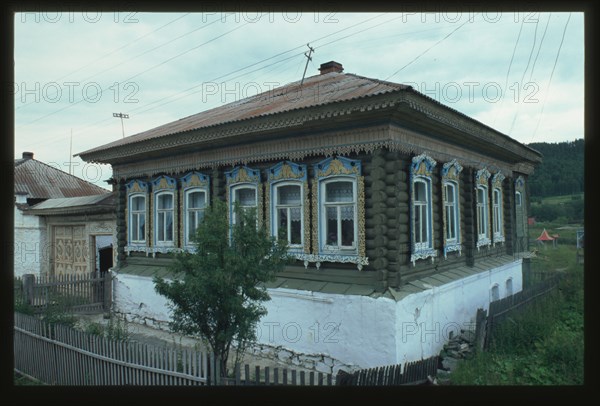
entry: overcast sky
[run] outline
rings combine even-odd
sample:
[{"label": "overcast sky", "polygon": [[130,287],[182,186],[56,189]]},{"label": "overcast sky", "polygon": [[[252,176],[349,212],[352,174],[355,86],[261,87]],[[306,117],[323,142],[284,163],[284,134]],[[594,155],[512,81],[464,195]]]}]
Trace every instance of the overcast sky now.
[{"label": "overcast sky", "polygon": [[[123,121],[125,137],[190,115],[301,79],[306,65],[307,44],[314,48],[305,76],[317,75],[319,64],[333,60],[342,63],[345,72],[405,84],[524,143],[572,141],[584,137],[584,32],[583,13],[466,12],[418,13],[358,13],[294,12],[180,13],[80,12],[82,11],[15,14],[15,158],[25,151],[32,151],[38,159],[68,172],[71,135],[73,154],[122,138],[121,119],[113,117],[113,113],[129,114]],[[111,174],[110,166],[88,165],[74,157],[71,173],[104,187]]]}]

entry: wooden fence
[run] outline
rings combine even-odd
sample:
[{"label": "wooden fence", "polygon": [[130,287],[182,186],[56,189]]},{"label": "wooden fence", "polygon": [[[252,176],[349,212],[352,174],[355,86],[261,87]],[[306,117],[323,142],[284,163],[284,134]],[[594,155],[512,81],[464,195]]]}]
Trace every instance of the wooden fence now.
[{"label": "wooden fence", "polygon": [[36,276],[28,273],[21,278],[15,278],[15,299],[17,303],[30,305],[36,311],[42,311],[51,305],[60,306],[71,311],[82,313],[92,313],[110,310],[110,306],[112,293],[109,274],[103,278],[94,274],[49,276]]},{"label": "wooden fence", "polygon": [[237,386],[242,385],[265,386],[282,386],[286,385],[301,386],[330,386],[334,385],[333,375],[320,372],[315,373],[314,371],[307,372],[284,368],[278,368],[262,367],[256,366],[253,368],[247,363],[243,368],[239,365],[235,367],[233,377],[223,378],[219,378],[218,369],[214,375],[217,379],[214,384],[218,385]]},{"label": "wooden fence", "polygon": [[36,317],[15,313],[14,328],[14,368],[16,372],[51,385],[207,385],[208,375],[208,355],[191,350],[176,350],[150,346],[133,342],[117,341],[79,331],[65,326],[45,323]]},{"label": "wooden fence", "polygon": [[545,276],[539,276],[540,281],[531,287],[523,290],[507,297],[490,303],[488,312],[482,309],[478,309],[476,317],[476,333],[477,349],[488,349],[492,339],[494,328],[500,324],[507,317],[515,312],[521,311],[557,289],[559,281],[563,278],[563,274],[559,273],[555,273],[551,275],[545,272]]},{"label": "wooden fence", "polygon": [[434,356],[426,359],[405,364],[404,371],[402,371],[402,365],[392,365],[360,370],[351,374],[340,371],[336,379],[337,385],[342,386],[385,386],[408,385],[415,385],[422,384],[428,381],[428,377],[434,377],[437,375],[438,363],[438,356]]}]

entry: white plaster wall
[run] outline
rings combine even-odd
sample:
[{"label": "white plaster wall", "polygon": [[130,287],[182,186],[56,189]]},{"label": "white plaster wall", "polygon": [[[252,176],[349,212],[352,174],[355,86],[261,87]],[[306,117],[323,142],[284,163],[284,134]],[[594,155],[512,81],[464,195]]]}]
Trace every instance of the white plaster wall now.
[{"label": "white plaster wall", "polygon": [[18,277],[31,273],[37,275],[47,272],[48,264],[48,246],[46,236],[46,224],[42,217],[21,214],[23,213],[16,206],[14,209],[14,275]]},{"label": "white plaster wall", "polygon": [[450,283],[408,296],[401,301],[396,303],[396,334],[397,356],[395,363],[405,363],[429,357],[438,354],[448,339],[449,333],[459,334],[461,329],[468,330],[474,330],[476,312],[478,308],[488,309],[490,301],[490,291],[493,285],[497,283],[500,289],[500,298],[506,297],[505,281],[511,277],[513,281],[513,293],[522,290],[522,260],[518,260],[509,264],[470,276]]},{"label": "white plaster wall", "polygon": [[[474,319],[478,307],[489,308],[490,290],[495,283],[499,285],[501,298],[506,296],[505,281],[511,276],[513,280],[513,293],[522,290],[522,268],[521,259],[512,263],[428,290],[410,295],[398,302],[382,297],[376,299],[363,296],[350,296],[284,289],[268,289],[272,299],[265,304],[269,313],[260,320],[257,331],[258,343],[262,345],[260,353],[277,358],[276,352],[306,354],[306,361],[317,360],[310,365],[316,365],[320,354],[327,354],[333,361],[334,374],[336,365],[348,365],[364,368],[410,362],[438,354],[447,340],[449,330],[459,334],[460,329],[474,329]],[[126,315],[128,320],[163,329],[168,329],[169,313],[166,299],[155,292],[152,278],[123,274],[115,274],[114,288],[114,311]]]}]

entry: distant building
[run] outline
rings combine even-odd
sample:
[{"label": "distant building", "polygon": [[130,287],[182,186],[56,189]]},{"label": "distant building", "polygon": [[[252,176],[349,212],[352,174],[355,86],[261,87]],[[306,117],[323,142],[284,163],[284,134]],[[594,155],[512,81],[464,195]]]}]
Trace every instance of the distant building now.
[{"label": "distant building", "polygon": [[527,250],[527,178],[541,161],[540,153],[491,128],[406,86],[343,72],[341,63],[322,64],[318,75],[200,113],[79,153],[84,161],[111,164],[117,196],[118,265],[116,269],[115,310],[136,321],[165,325],[169,318],[164,299],[154,293],[152,275],[166,275],[174,253],[189,249],[189,238],[213,198],[221,199],[230,206],[230,221],[235,223],[234,203],[258,209],[259,220],[273,236],[286,235],[295,260],[268,286],[272,300],[266,304],[268,312],[262,322],[259,343],[304,354],[326,354],[339,363],[368,367],[415,360],[438,353],[451,331],[466,327],[474,318],[478,307],[487,308],[490,301],[522,290],[522,253]]},{"label": "distant building", "polygon": [[[45,217],[35,216],[30,209],[37,204],[52,199],[60,199],[84,196],[94,196],[111,194],[107,190],[44,163],[35,159],[33,152],[23,152],[22,157],[14,161],[14,193],[15,197],[14,220],[14,276],[21,276],[28,273],[37,275],[46,274],[51,270],[50,262],[55,254],[53,251],[56,247],[52,243],[52,236],[55,230],[51,228],[48,236],[49,229]],[[66,249],[73,255],[73,231],[71,228],[71,241]]]}]

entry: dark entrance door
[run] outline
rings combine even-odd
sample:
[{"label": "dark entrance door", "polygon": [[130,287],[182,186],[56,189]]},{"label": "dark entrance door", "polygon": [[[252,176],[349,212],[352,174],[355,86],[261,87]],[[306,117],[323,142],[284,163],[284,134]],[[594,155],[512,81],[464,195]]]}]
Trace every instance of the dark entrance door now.
[{"label": "dark entrance door", "polygon": [[112,245],[99,249],[98,255],[99,257],[99,267],[100,277],[104,277],[109,268],[113,267],[113,252]]}]

